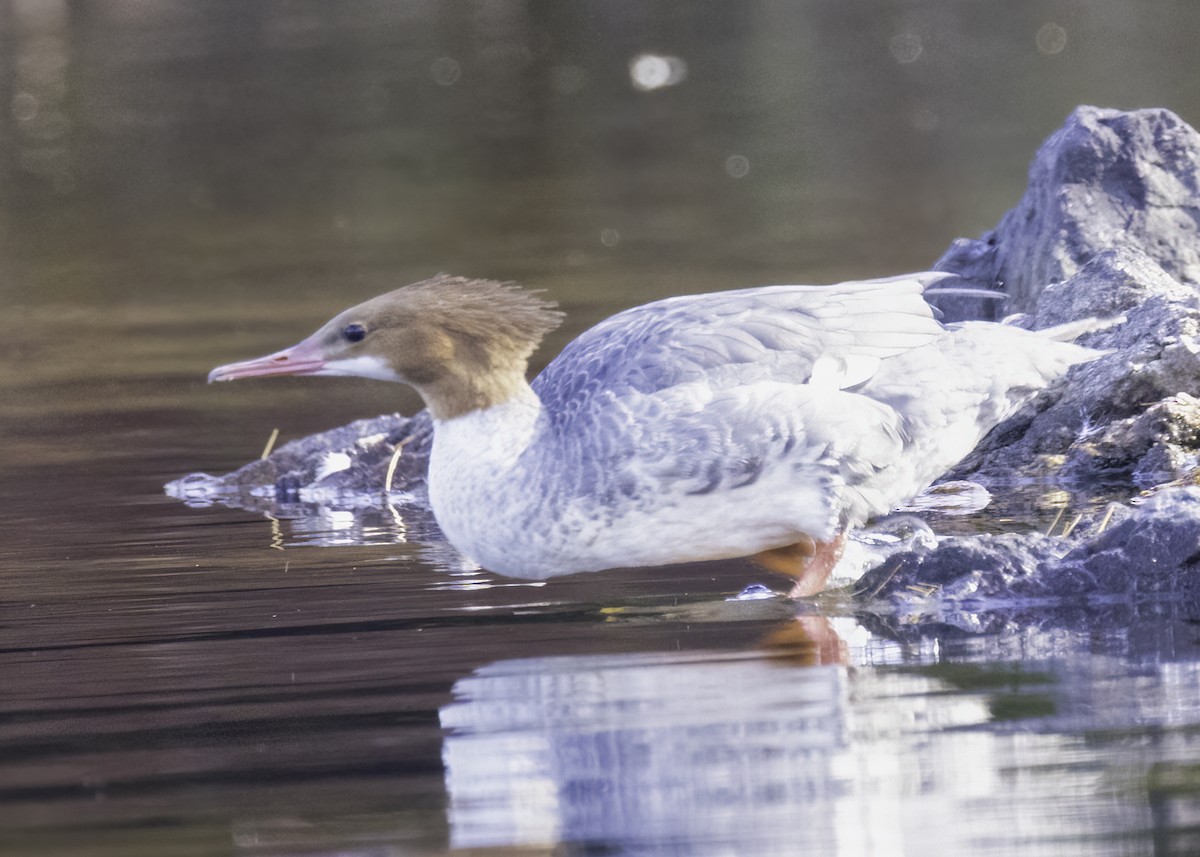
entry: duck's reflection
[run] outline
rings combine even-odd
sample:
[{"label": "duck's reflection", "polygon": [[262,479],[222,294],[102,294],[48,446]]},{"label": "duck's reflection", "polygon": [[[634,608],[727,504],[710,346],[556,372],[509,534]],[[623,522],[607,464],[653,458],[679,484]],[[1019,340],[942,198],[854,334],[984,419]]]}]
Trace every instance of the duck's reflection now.
[{"label": "duck's reflection", "polygon": [[713,850],[738,854],[885,853],[872,846],[910,826],[900,820],[907,808],[890,781],[911,777],[912,793],[924,786],[968,796],[989,791],[971,781],[990,776],[988,737],[963,731],[959,741],[972,764],[960,766],[944,755],[911,763],[907,755],[934,721],[940,729],[975,726],[989,719],[988,706],[978,697],[940,698],[930,692],[932,681],[917,675],[890,675],[886,695],[873,688],[879,678],[836,665],[794,666],[794,654],[829,652],[828,641],[786,640],[788,657],[757,653],[635,655],[544,658],[498,662],[480,669],[454,686],[456,701],[440,710],[441,721],[448,734],[444,747],[453,845],[460,847],[587,841],[671,854],[670,842],[681,843],[688,854]]},{"label": "duck's reflection", "polygon": [[454,684],[455,701],[441,708],[452,845],[539,847],[566,842],[620,854],[882,855],[988,853],[1117,855],[1147,831],[1175,843],[1182,816],[1198,810],[1194,781],[1167,797],[1154,784],[1155,770],[1191,771],[1200,738],[1190,725],[1200,721],[1200,662],[1147,662],[1142,669],[1097,650],[1086,634],[1010,640],[1038,659],[946,660],[937,639],[927,640],[930,650],[896,645],[869,634],[853,620],[811,617],[775,632],[756,651],[635,654],[504,660],[483,667]]}]

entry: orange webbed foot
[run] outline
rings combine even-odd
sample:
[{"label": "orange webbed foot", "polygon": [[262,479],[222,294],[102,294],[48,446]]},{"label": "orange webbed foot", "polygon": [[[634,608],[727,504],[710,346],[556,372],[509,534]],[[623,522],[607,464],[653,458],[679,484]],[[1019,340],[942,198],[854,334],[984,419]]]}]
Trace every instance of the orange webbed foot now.
[{"label": "orange webbed foot", "polygon": [[811,596],[823,590],[834,568],[842,556],[845,543],[844,531],[828,542],[820,542],[807,536],[794,544],[761,552],[750,558],[770,571],[793,577],[795,582],[788,596],[794,598]]}]

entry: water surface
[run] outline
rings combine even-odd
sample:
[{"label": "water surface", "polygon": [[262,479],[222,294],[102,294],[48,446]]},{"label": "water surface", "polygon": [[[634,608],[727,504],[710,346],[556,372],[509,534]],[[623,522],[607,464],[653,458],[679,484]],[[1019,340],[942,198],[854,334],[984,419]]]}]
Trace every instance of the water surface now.
[{"label": "water surface", "polygon": [[[204,386],[208,368],[291,343],[346,305],[439,270],[517,280],[549,291],[571,314],[538,359],[613,310],[664,295],[775,282],[817,282],[922,269],[956,236],[988,228],[1018,198],[1031,153],[1077,103],[1166,107],[1200,121],[1199,8],[1174,2],[785,2],[628,4],[0,1],[0,804],[0,848],[13,855],[572,854],[1191,854],[1200,850],[1199,690],[1194,616],[1176,604],[1088,608],[1048,629],[1009,624],[911,631],[837,602],[806,608],[724,600],[764,576],[742,562],[616,572],[528,584],[458,567],[437,548],[410,542],[368,545],[226,509],[191,510],[161,494],[162,483],[193,470],[224,471],[256,456],[274,427],[285,439],[417,403],[404,390],[337,378]],[[641,54],[676,58],[663,88],[652,63],[635,82],[630,65]]]}]

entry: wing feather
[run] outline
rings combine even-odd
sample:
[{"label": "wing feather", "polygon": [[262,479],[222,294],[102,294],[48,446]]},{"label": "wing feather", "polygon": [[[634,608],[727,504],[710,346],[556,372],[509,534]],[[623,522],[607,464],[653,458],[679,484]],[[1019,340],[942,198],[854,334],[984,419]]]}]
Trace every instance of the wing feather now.
[{"label": "wing feather", "polygon": [[768,380],[797,384],[808,382],[819,359],[827,359],[837,366],[856,368],[843,374],[867,381],[870,364],[860,358],[884,359],[928,343],[945,332],[921,294],[927,285],[945,275],[920,274],[899,278],[845,283],[832,286],[777,286],[666,299],[621,312],[586,332],[568,346],[533,383],[540,396],[568,421],[588,412],[598,391],[650,393],[684,383],[705,381],[719,388]]},{"label": "wing feather", "polygon": [[824,287],[782,286],[667,299],[625,311],[587,331],[564,350],[534,382],[566,465],[558,471],[579,484],[559,486],[572,495],[585,486],[623,508],[676,496],[742,488],[779,476],[782,484],[813,484],[814,489],[796,494],[807,508],[786,511],[791,516],[805,515],[816,536],[831,535],[845,506],[843,490],[850,491],[902,456],[905,444],[903,418],[892,407],[852,391],[872,378],[887,359],[927,344],[946,332],[922,297],[923,288],[937,277],[915,276]]}]

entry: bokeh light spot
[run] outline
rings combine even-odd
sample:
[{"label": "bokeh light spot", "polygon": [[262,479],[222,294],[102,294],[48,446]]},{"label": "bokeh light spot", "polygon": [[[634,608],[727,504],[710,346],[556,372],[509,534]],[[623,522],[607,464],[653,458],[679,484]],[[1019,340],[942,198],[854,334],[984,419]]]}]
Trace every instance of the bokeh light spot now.
[{"label": "bokeh light spot", "polygon": [[27,92],[18,92],[12,98],[12,117],[19,122],[29,122],[37,117],[40,105],[38,99],[34,94]]},{"label": "bokeh light spot", "polygon": [[748,158],[739,154],[735,154],[730,156],[726,159],[724,167],[727,174],[733,178],[743,178],[750,172],[750,163]]},{"label": "bokeh light spot", "polygon": [[1067,42],[1067,32],[1063,27],[1055,23],[1050,22],[1043,25],[1038,31],[1035,38],[1037,48],[1039,52],[1045,55],[1055,55],[1060,53],[1065,49]]},{"label": "bokeh light spot", "polygon": [[679,57],[665,55],[641,54],[632,59],[629,67],[631,80],[635,88],[641,91],[648,91],[676,85],[684,81],[687,76],[687,64]]},{"label": "bokeh light spot", "polygon": [[454,58],[443,56],[433,61],[430,68],[430,74],[435,83],[442,86],[451,86],[459,80],[462,72],[460,64]]},{"label": "bokeh light spot", "polygon": [[910,64],[919,59],[923,52],[923,44],[919,35],[909,32],[903,32],[895,35],[889,40],[889,49],[895,60],[901,64]]}]

